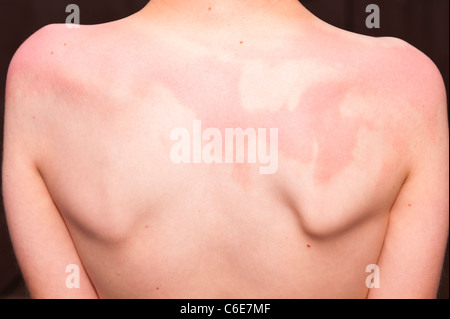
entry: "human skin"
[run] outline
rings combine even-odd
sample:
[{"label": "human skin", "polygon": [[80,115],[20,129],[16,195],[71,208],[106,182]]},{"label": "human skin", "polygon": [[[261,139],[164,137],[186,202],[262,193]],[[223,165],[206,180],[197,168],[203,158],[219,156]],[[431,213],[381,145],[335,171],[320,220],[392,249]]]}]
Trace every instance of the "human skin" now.
[{"label": "human skin", "polygon": [[[445,90],[438,70],[426,56],[401,40],[390,38],[371,38],[336,29],[313,16],[296,1],[184,1],[154,0],[138,13],[120,21],[72,29],[56,24],[41,29],[23,44],[10,64],[7,85],[3,171],[3,189],[8,225],[17,258],[32,298],[435,298],[438,286],[448,232],[448,128]],[[170,159],[172,129],[183,127],[190,129],[194,120],[201,120],[203,128],[278,128],[279,149],[278,171],[273,175],[261,175],[256,164],[175,164]],[[80,289],[66,288],[66,265],[80,266]],[[367,265],[378,264],[381,276],[380,288],[367,289]]]}]

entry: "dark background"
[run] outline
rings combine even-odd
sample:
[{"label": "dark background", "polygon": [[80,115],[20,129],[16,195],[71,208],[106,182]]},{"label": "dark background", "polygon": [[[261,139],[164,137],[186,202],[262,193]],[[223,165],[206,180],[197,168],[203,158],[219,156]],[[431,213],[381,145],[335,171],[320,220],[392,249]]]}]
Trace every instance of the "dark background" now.
[{"label": "dark background", "polygon": [[[375,36],[392,36],[400,38],[408,42],[426,54],[436,63],[444,78],[448,97],[449,80],[449,0],[305,0],[300,2],[318,17],[331,24],[350,31]],[[68,14],[64,10],[69,3],[75,3],[80,7],[81,17],[81,24],[96,24],[119,19],[138,11],[146,5],[149,0],[0,0],[0,104],[1,110],[0,129],[3,133],[3,119],[5,84],[8,65],[15,51],[29,36],[43,26],[53,23],[64,23]],[[27,293],[11,247],[4,215],[3,207],[0,211],[0,298],[27,298]],[[365,10],[366,6],[373,3],[379,5],[381,12],[381,29],[368,29],[365,24],[367,14]],[[439,298],[448,299],[449,295],[448,279],[449,275],[448,250],[439,292]]]}]

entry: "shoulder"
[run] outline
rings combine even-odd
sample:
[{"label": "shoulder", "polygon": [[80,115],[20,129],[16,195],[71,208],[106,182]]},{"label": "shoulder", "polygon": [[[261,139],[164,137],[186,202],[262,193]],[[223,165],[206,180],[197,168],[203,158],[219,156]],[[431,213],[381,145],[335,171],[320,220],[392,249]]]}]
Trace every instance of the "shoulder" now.
[{"label": "shoulder", "polygon": [[39,30],[32,35],[18,48],[11,61],[9,66],[6,85],[5,108],[5,141],[12,141],[9,145],[14,144],[21,147],[22,152],[25,149],[29,150],[34,146],[32,141],[37,135],[38,131],[35,120],[38,114],[42,114],[50,99],[51,99],[52,75],[58,67],[52,60],[54,53],[56,44],[64,31],[62,25],[49,25]]},{"label": "shoulder", "polygon": [[71,56],[81,55],[70,53],[70,45],[78,46],[86,36],[86,31],[82,29],[69,29],[63,24],[52,24],[44,27],[34,33],[18,48],[11,61],[9,66],[6,84],[5,107],[5,135],[19,145],[27,145],[23,149],[37,148],[36,140],[51,131],[49,123],[53,123],[66,97],[78,93],[73,91],[74,83],[78,82],[79,77],[75,71],[77,69],[76,64],[71,63]]},{"label": "shoulder", "polygon": [[86,32],[84,31],[75,31],[76,29],[69,29],[63,24],[51,24],[40,29],[30,36],[18,49],[14,55],[9,66],[7,80],[7,93],[12,94],[16,92],[25,90],[29,93],[34,91],[38,91],[42,94],[49,90],[58,80],[58,79],[70,64],[65,53],[69,50],[69,43],[79,42]]},{"label": "shoulder", "polygon": [[23,43],[14,55],[9,67],[7,85],[9,93],[24,90],[28,93],[37,92],[41,97],[46,94],[52,94],[56,93],[91,94],[93,91],[107,89],[110,83],[105,83],[111,79],[119,79],[127,58],[126,51],[128,38],[130,33],[129,27],[121,20],[108,23],[95,25],[82,25],[78,28],[69,28],[64,24],[54,24],[44,27],[36,32]]},{"label": "shoulder", "polygon": [[425,54],[412,45],[401,39],[393,37],[374,37],[363,35],[332,27],[326,26],[321,39],[321,43],[327,43],[321,46],[332,52],[326,55],[338,60],[343,65],[350,75],[354,75],[365,88],[392,98],[414,105],[421,104],[423,100],[427,100],[430,104],[438,104],[445,100],[445,86],[440,72],[433,61]]},{"label": "shoulder", "polygon": [[100,62],[107,59],[105,52],[111,54],[112,49],[117,48],[117,41],[120,36],[122,26],[118,21],[108,23],[95,25],[82,25],[78,28],[69,28],[64,24],[54,24],[48,25],[40,29],[33,34],[18,48],[11,61],[8,72],[8,76],[10,79],[19,77],[23,80],[35,80],[38,73],[41,80],[45,76],[46,81],[51,83],[61,79],[61,76],[69,75],[73,77],[73,72],[82,70],[91,69],[94,65],[98,67]]},{"label": "shoulder", "polygon": [[29,37],[18,49],[11,60],[8,72],[6,90],[6,108],[14,107],[25,108],[27,112],[34,108],[38,111],[46,110],[51,111],[50,106],[57,104],[61,105],[60,101],[68,98],[91,94],[99,88],[95,85],[102,85],[106,87],[104,73],[109,69],[113,69],[108,61],[109,57],[106,53],[111,54],[114,35],[109,25],[82,25],[78,28],[67,28],[65,24],[53,24],[41,28]]},{"label": "shoulder", "polygon": [[57,57],[57,54],[67,41],[69,38],[74,36],[74,31],[71,31],[62,24],[51,24],[40,29],[30,36],[18,49],[14,55],[9,68],[9,74],[13,75],[26,73],[26,71],[42,69],[49,66],[49,62],[52,60],[53,56]]},{"label": "shoulder", "polygon": [[437,114],[443,114],[447,107],[447,101],[445,85],[439,70],[433,61],[425,54],[410,44],[403,40],[391,37],[383,37],[377,38],[353,34],[348,36],[347,48],[342,49],[348,53],[347,59],[349,64],[354,71],[354,77],[358,82],[363,93],[372,96],[378,102],[376,107],[377,111],[402,120],[405,129],[411,129],[423,124],[433,125],[432,121],[437,120]]},{"label": "shoulder", "polygon": [[433,61],[425,54],[405,41],[397,38],[387,37],[385,38],[378,38],[377,40],[382,51],[386,53],[386,67],[392,67],[393,71],[399,72],[400,79],[412,85],[422,85],[425,83],[429,84],[425,86],[419,91],[423,91],[423,89],[432,89],[434,88],[440,90],[443,88],[443,80],[439,70]]},{"label": "shoulder", "polygon": [[339,36],[339,50],[338,54],[346,71],[350,75],[359,106],[354,107],[364,114],[376,130],[385,136],[387,141],[391,141],[394,149],[403,158],[407,160],[409,168],[416,165],[418,158],[424,156],[425,150],[438,147],[445,148],[448,141],[447,99],[445,85],[439,70],[433,61],[425,54],[410,44],[398,38],[388,37],[375,38],[346,32],[342,32]]},{"label": "shoulder", "polygon": [[[415,133],[424,135],[435,134],[432,128],[437,126],[447,118],[446,114],[447,110],[447,99],[445,85],[441,74],[438,68],[432,60],[425,54],[416,48],[404,41],[396,38],[380,38],[380,65],[374,65],[380,73],[379,80],[385,79],[385,89],[394,102],[397,103],[397,108],[409,122],[406,127]],[[417,129],[417,127],[426,128],[422,131]]]},{"label": "shoulder", "polygon": [[389,37],[383,37],[381,38],[372,38],[365,47],[368,67],[372,81],[376,82],[384,87],[386,94],[390,94],[394,95],[396,100],[402,100],[411,107],[418,106],[427,105],[431,107],[441,103],[446,99],[444,82],[439,70],[433,61],[425,54],[405,41],[397,38]]},{"label": "shoulder", "polygon": [[[402,40],[395,38],[376,38],[373,43],[374,49],[368,55],[372,57],[370,64],[370,69],[373,75],[368,77],[374,82],[370,85],[376,88],[375,92],[379,92],[386,98],[382,100],[385,104],[379,108],[383,113],[382,118],[389,124],[384,128],[389,128],[391,134],[404,143],[407,151],[403,154],[408,157],[411,168],[420,166],[423,158],[429,158],[429,164],[446,156],[437,150],[448,148],[448,124],[446,88],[440,71],[433,61],[425,54],[413,46]],[[430,156],[434,157],[431,161]]]}]

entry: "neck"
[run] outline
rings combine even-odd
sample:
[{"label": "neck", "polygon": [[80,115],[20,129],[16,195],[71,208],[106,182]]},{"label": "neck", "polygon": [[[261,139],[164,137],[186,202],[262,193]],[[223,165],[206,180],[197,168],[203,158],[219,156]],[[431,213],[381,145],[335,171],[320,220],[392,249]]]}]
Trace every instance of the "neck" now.
[{"label": "neck", "polygon": [[151,0],[147,6],[164,6],[172,10],[194,11],[217,11],[233,13],[242,10],[250,11],[261,10],[270,10],[277,7],[295,4],[299,5],[298,0]]},{"label": "neck", "polygon": [[233,26],[237,28],[270,25],[279,25],[286,24],[294,20],[298,21],[303,20],[312,15],[300,4],[299,0],[151,0],[141,12],[142,16],[153,21],[160,21],[166,24],[178,25],[191,28],[208,28],[213,29]]}]

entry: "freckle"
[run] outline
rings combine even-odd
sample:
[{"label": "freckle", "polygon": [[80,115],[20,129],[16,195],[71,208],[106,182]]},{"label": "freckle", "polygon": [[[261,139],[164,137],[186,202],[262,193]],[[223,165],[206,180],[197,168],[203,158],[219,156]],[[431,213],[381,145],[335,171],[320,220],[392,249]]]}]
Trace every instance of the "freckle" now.
[{"label": "freckle", "polygon": [[210,7],[209,6],[208,11],[211,11],[212,8]]},{"label": "freckle", "polygon": [[411,204],[408,204],[409,207],[411,207]]},{"label": "freckle", "polygon": [[159,290],[159,287],[156,287],[156,290]]},{"label": "freckle", "polygon": [[307,244],[307,247],[310,248],[311,248],[311,245]]},{"label": "freckle", "polygon": [[240,41],[240,44],[243,44],[243,41]]},{"label": "freckle", "polygon": [[36,119],[36,117],[34,116],[31,118]]}]

